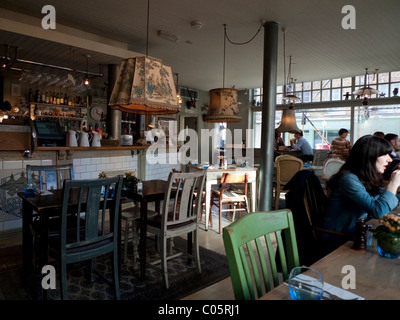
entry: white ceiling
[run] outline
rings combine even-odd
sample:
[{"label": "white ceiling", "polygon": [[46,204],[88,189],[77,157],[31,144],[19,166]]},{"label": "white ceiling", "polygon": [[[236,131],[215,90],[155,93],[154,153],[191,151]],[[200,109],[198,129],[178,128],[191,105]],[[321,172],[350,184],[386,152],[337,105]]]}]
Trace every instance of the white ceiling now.
[{"label": "white ceiling", "polygon": [[[356,75],[362,75],[366,67],[372,72],[377,68],[380,72],[400,70],[400,0],[216,0],[150,0],[148,55],[160,59],[166,64],[171,66],[174,73],[179,73],[179,84],[204,91],[223,86],[224,23],[229,37],[233,42],[246,42],[255,35],[262,21],[275,21],[286,30],[286,57],[292,56],[292,75],[299,81],[304,81]],[[86,70],[86,54],[90,54],[89,65],[90,71],[99,72],[98,65],[119,64],[128,51],[146,54],[147,1],[143,0],[52,0],[1,0],[0,6],[7,15],[0,16],[0,44],[10,44],[21,48],[19,58]],[[238,89],[261,87],[263,74],[264,27],[250,43],[243,45],[226,44],[225,87],[234,86]],[[52,4],[56,10],[57,31],[35,31],[44,15],[40,11],[45,4]],[[346,30],[342,28],[342,7],[349,4],[356,8],[356,30]],[[109,53],[88,42],[83,46],[69,44],[67,34],[99,43],[119,46],[122,50]],[[278,83],[283,84],[283,34],[280,30],[278,49]],[[157,37],[157,30],[164,30],[179,36],[179,43],[173,43]],[[203,27],[199,30],[192,29],[190,23],[194,20],[202,21]],[[20,23],[34,26],[29,30],[20,27]],[[21,19],[10,10],[26,15]],[[54,37],[55,32],[63,33],[63,37]],[[87,32],[79,34],[77,29]]]}]

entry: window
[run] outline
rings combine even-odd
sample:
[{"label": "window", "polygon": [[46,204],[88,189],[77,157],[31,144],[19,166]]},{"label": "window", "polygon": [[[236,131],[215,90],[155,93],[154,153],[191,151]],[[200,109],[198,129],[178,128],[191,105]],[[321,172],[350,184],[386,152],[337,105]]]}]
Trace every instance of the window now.
[{"label": "window", "polygon": [[[350,132],[349,138],[353,135],[354,141],[366,134],[371,134],[376,131],[393,132],[400,132],[400,105],[385,105],[385,100],[382,100],[382,105],[327,108],[318,108],[318,102],[324,102],[346,100],[354,100],[352,93],[353,81],[355,89],[364,86],[365,74],[359,76],[296,83],[296,94],[303,102],[295,105],[295,112],[298,126],[304,131],[304,135],[314,148],[324,148],[336,136],[340,128],[345,128],[350,131],[352,120],[354,125],[354,133]],[[372,88],[377,88],[379,93],[371,98],[399,96],[400,86],[400,71],[394,71],[368,75],[368,82]],[[259,148],[261,144],[261,132],[262,112],[255,109],[253,113],[254,147]],[[260,89],[253,90],[255,100],[261,105],[262,98]],[[275,117],[275,128],[279,126],[283,111],[277,110]],[[279,86],[277,92],[277,103],[281,104],[283,87]],[[302,103],[310,103],[316,101],[316,108],[302,108]],[[289,144],[289,139],[294,136],[286,132],[283,136],[286,144]],[[351,118],[351,111],[354,107],[354,119]]]}]

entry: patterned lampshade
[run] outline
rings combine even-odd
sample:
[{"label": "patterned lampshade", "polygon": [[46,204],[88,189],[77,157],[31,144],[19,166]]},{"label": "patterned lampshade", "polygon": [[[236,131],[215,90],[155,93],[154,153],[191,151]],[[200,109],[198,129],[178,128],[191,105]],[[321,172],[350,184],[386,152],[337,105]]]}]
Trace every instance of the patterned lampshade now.
[{"label": "patterned lampshade", "polygon": [[163,65],[160,61],[147,57],[130,58],[122,61],[118,76],[110,98],[109,104],[112,109],[117,109],[129,113],[156,115],[174,114],[179,112],[180,106],[178,102],[174,80],[171,67]]},{"label": "patterned lampshade", "polygon": [[241,117],[239,111],[237,99],[237,90],[232,88],[220,88],[216,89],[210,90],[210,101],[207,114],[203,117],[205,122],[226,122],[230,123],[235,122],[241,122]]}]

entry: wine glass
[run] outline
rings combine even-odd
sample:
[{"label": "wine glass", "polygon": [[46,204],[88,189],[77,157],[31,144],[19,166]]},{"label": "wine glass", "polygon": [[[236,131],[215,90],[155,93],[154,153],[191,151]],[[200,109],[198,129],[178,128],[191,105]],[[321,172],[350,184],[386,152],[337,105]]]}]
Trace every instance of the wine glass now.
[{"label": "wine glass", "polygon": [[324,285],[322,273],[317,270],[309,267],[303,266],[292,268],[290,273],[288,282],[289,292],[292,300],[321,300],[322,298]]}]

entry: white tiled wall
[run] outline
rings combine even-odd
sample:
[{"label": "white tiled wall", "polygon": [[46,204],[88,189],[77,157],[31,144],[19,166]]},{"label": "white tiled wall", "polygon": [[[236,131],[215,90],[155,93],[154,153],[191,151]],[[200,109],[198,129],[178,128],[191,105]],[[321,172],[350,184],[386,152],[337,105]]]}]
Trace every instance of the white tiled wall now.
[{"label": "white tiled wall", "polygon": [[133,156],[127,155],[126,156],[104,157],[93,158],[75,159],[73,161],[75,179],[81,180],[82,179],[93,179],[98,178],[99,172],[110,172],[119,171],[122,173],[126,171],[138,170],[138,155]]},{"label": "white tiled wall", "polygon": [[[10,194],[6,189],[0,187],[0,231],[9,230],[11,229],[22,228],[22,220],[15,211],[14,214],[7,212],[10,208],[19,211],[21,208],[21,204],[16,193],[17,191],[21,191],[23,187],[23,183],[18,183],[17,188],[21,188],[14,193]],[[22,179],[22,173],[25,173],[25,169],[27,164],[36,165],[51,165],[53,160],[0,160],[0,181],[1,179],[3,184],[12,179],[18,182]]]},{"label": "white tiled wall", "polygon": [[[116,156],[75,159],[73,161],[75,179],[79,180],[86,179],[93,179],[98,178],[99,173],[101,172],[122,174],[127,171],[131,171],[135,170],[138,175],[140,168],[145,171],[139,174],[144,179],[148,180],[157,179],[167,180],[169,174],[173,168],[179,169],[179,164],[175,163],[168,163],[168,159],[166,155],[160,155],[160,163],[152,164],[147,161],[144,154],[141,159],[139,154],[134,155]],[[45,159],[43,160],[0,160],[0,180],[8,181],[12,175],[16,180],[25,173],[27,164],[36,165],[53,165],[52,160]],[[8,213],[2,209],[4,204],[11,199],[15,198],[19,200],[17,194],[9,195],[6,190],[0,188],[0,231],[22,227],[22,220],[19,216]],[[139,159],[144,162],[143,166],[139,166]]]}]

